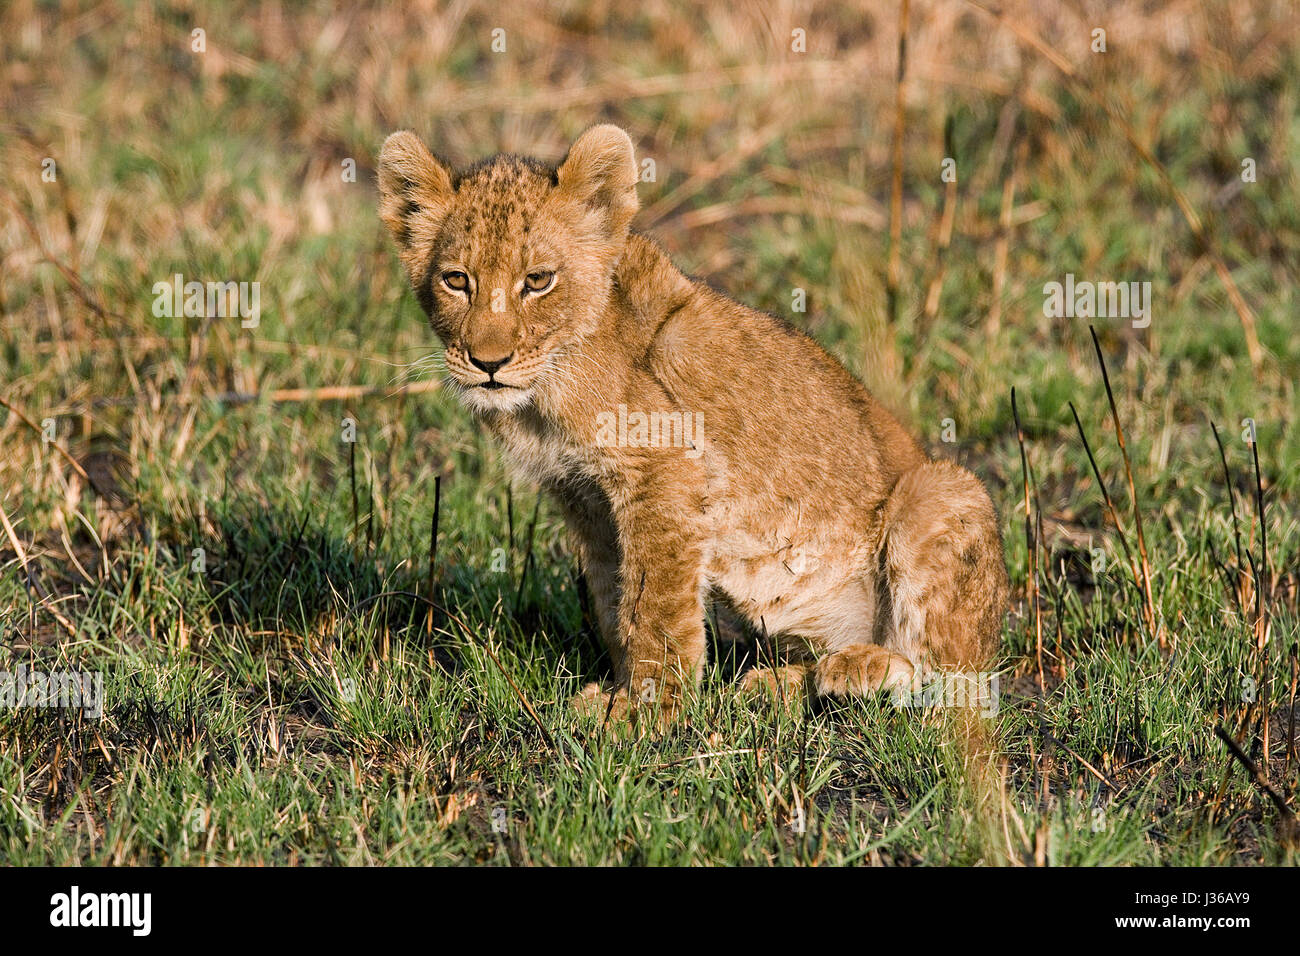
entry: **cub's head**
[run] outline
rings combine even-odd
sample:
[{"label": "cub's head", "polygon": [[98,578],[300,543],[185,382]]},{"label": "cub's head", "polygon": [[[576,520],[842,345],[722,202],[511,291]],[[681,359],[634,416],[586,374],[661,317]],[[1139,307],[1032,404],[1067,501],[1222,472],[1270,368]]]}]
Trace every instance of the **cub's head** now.
[{"label": "cub's head", "polygon": [[394,132],[383,144],[378,167],[381,217],[393,235],[417,297],[445,348],[446,367],[473,409],[508,410],[525,406],[552,376],[564,377],[564,355],[569,348],[592,331],[609,298],[612,273],[626,241],[629,223],[637,209],[635,161],[630,137],[614,125],[589,128],[575,143],[557,169],[529,159],[499,154],[458,174],[434,156],[412,132]]}]

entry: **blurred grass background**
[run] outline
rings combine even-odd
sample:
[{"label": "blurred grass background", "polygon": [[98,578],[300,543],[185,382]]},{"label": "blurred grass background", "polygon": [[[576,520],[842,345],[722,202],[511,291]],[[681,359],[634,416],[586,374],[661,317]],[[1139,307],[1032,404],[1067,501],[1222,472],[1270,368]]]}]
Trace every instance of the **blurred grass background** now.
[{"label": "blurred grass background", "polygon": [[[1287,2],[909,4],[896,296],[888,283],[900,5],[652,2],[327,4],[11,3],[0,10],[0,398],[0,505],[14,532],[0,539],[0,670],[33,663],[104,670],[111,701],[105,722],[37,711],[0,713],[0,856],[12,861],[527,862],[1239,862],[1282,859],[1271,808],[1226,759],[1212,724],[1237,728],[1291,800],[1298,784],[1293,749],[1300,353],[1297,313],[1300,16]],[[618,122],[655,167],[635,227],[653,233],[684,269],[805,328],[859,375],[939,453],[959,458],[986,479],[1003,516],[1017,603],[1007,624],[1000,805],[965,790],[933,726],[870,704],[756,722],[711,679],[698,726],[665,745],[602,750],[575,738],[561,761],[538,757],[538,729],[481,644],[490,646],[555,733],[570,683],[604,673],[557,518],[543,505],[532,530],[533,489],[509,488],[498,456],[449,397],[428,389],[398,395],[435,347],[376,216],[373,162],[385,134],[405,126],[458,165],[501,150],[555,159],[594,122]],[[1172,656],[1150,641],[1067,405],[1073,400],[1126,521],[1123,474],[1086,319],[1045,317],[1043,286],[1072,272],[1079,280],[1152,282],[1152,325],[1095,319],[1126,433]],[[1270,657],[1260,656],[1232,530],[1230,500],[1209,422],[1224,434],[1245,547],[1260,548],[1244,419],[1254,420],[1269,523]],[[154,317],[152,286],[173,276],[261,283],[261,322]],[[1043,525],[1048,677],[1039,683],[1027,579],[1020,464],[1008,394],[1016,387]],[[434,478],[441,478],[437,616],[387,591],[425,592]],[[783,761],[810,720],[825,776],[798,779]],[[280,389],[371,387],[351,398],[286,401]],[[509,808],[506,835],[487,825],[494,805]],[[673,764],[680,756],[731,749],[753,752]],[[815,821],[791,838],[794,805]],[[357,422],[356,446],[339,440],[344,417]],[[1263,709],[1241,688],[1262,678]],[[346,701],[342,674],[362,688]]]}]

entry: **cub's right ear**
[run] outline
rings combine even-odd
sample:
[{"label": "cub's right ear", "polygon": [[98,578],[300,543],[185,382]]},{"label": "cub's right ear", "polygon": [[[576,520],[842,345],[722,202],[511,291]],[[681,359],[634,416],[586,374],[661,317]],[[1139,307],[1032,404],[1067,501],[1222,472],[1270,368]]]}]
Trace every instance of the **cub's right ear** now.
[{"label": "cub's right ear", "polygon": [[445,213],[454,191],[451,170],[434,156],[413,132],[399,131],[390,135],[383,144],[378,161],[378,181],[380,196],[380,216],[403,252],[431,240]]}]

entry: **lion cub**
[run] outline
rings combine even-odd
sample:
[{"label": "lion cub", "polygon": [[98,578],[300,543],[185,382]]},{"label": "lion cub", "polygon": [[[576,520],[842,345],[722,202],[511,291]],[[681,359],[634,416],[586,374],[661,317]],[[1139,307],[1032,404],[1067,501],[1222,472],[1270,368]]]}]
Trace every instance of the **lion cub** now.
[{"label": "lion cub", "polygon": [[669,718],[705,663],[705,597],[715,593],[756,627],[781,641],[784,664],[747,673],[748,686],[812,686],[821,694],[848,695],[914,685],[935,669],[984,667],[996,649],[1008,588],[996,515],[985,489],[971,473],[949,462],[932,460],[851,374],[806,335],[686,277],[652,241],[628,230],[638,206],[633,144],[621,128],[601,124],[581,135],[558,168],[530,159],[500,154],[459,173],[436,159],[412,132],[394,132],[383,145],[378,168],[381,218],[391,231],[415,293],[445,349],[446,368],[464,404],[502,442],[517,471],[547,488],[562,508],[615,669],[612,686],[589,685],[574,703],[592,713],[625,715],[649,702]]}]

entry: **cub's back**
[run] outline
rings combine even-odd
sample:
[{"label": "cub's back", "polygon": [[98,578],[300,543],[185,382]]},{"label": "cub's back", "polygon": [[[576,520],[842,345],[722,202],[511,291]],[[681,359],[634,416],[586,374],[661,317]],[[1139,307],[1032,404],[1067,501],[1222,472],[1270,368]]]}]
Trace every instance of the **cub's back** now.
[{"label": "cub's back", "polygon": [[[643,354],[639,364],[648,369],[679,411],[703,413],[707,442],[727,458],[732,472],[753,490],[785,488],[798,495],[816,481],[818,498],[844,495],[856,503],[865,496],[884,498],[900,473],[925,458],[917,444],[890,413],[837,361],[808,336],[774,316],[746,307],[703,283],[683,276],[659,248],[643,237],[633,235],[617,271],[623,341]],[[751,463],[747,469],[734,467],[741,461]]]}]

